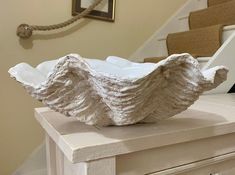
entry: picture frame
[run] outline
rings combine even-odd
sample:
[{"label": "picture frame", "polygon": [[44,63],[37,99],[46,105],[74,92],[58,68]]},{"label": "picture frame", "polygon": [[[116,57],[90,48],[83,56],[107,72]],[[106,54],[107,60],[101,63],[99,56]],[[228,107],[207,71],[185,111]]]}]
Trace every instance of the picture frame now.
[{"label": "picture frame", "polygon": [[[109,21],[110,22],[114,22],[115,20],[115,10],[116,0],[103,0],[96,8],[90,12],[90,14],[85,17],[93,18],[101,20]],[[72,0],[72,15],[74,16],[80,13],[86,9],[88,7],[95,1],[93,0]]]}]

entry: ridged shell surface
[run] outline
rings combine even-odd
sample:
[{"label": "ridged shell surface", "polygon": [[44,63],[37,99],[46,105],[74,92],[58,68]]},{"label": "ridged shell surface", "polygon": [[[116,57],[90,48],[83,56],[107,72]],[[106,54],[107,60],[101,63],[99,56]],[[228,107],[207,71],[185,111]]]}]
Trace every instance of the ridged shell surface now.
[{"label": "ridged shell surface", "polygon": [[52,109],[61,113],[69,117],[75,117],[80,121],[90,125],[106,126],[111,125],[129,125],[141,122],[153,122],[171,117],[185,110],[195,102],[203,92],[213,89],[226,80],[228,70],[224,66],[219,66],[201,72],[198,61],[188,54],[173,55],[162,61],[156,64],[148,63],[134,63],[118,57],[108,57],[105,61],[83,58],[76,54],[71,54],[56,60],[42,63],[34,68],[25,63],[19,64],[9,70],[9,73],[24,86],[29,94]]}]

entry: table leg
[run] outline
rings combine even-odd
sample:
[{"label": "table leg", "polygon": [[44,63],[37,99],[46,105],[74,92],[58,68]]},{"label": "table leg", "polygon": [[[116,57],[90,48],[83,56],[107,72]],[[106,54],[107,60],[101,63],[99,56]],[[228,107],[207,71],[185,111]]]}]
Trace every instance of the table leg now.
[{"label": "table leg", "polygon": [[104,158],[102,159],[91,161],[78,163],[74,164],[68,160],[60,149],[50,137],[50,136],[46,135],[46,144],[47,164],[47,169],[48,175],[116,175],[116,166],[115,157]]},{"label": "table leg", "polygon": [[57,145],[56,147],[56,170],[57,174],[55,175],[67,175],[65,174],[64,173],[64,155],[63,153]]},{"label": "table leg", "polygon": [[56,145],[54,141],[46,134],[46,150],[47,166],[47,174],[50,175],[57,175],[56,168]]},{"label": "table leg", "polygon": [[106,158],[88,162],[76,163],[78,164],[73,164],[66,158],[64,158],[64,174],[67,175],[116,175],[116,166],[115,157],[109,157],[111,158]]},{"label": "table leg", "polygon": [[93,174],[100,175],[116,175],[116,164],[115,157],[112,157],[108,158],[100,159],[98,160],[85,163],[87,164],[87,174],[85,175],[95,175]]}]

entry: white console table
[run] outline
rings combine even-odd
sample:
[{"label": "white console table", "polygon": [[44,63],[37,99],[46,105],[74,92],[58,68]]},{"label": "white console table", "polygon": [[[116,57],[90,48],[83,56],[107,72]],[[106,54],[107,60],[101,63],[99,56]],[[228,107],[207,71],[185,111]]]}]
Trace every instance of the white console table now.
[{"label": "white console table", "polygon": [[105,127],[100,129],[80,123],[75,118],[68,118],[47,108],[37,108],[35,114],[36,118],[44,129],[46,133],[48,175],[147,175],[235,175],[235,94],[229,95],[215,95],[203,96],[188,110],[170,119],[154,124],[141,124],[125,127]]}]

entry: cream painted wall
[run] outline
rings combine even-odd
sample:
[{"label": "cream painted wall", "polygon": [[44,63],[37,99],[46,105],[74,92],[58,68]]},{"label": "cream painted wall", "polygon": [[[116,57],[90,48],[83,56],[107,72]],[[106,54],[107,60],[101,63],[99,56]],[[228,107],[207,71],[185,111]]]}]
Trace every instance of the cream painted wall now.
[{"label": "cream painted wall", "polygon": [[186,0],[117,0],[116,13],[116,23],[111,23],[94,20],[86,20],[77,25],[71,27],[56,33],[37,33],[31,40],[19,41],[15,34],[16,27],[23,22],[31,24],[49,24],[62,21],[71,17],[71,0],[22,0],[18,1],[14,0],[2,0],[0,7],[0,52],[1,56],[0,71],[0,80],[1,84],[0,99],[0,104],[1,108],[0,113],[0,175],[9,175],[24,161],[27,156],[43,139],[43,132],[36,122],[33,116],[33,108],[42,105],[30,97],[19,84],[9,78],[7,71],[10,67],[20,62],[27,62],[33,65],[37,64],[48,59],[53,59],[72,52],[78,53],[85,57],[98,58],[104,59],[107,55],[116,55],[124,57],[128,57],[137,48],[173,14]]}]

